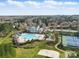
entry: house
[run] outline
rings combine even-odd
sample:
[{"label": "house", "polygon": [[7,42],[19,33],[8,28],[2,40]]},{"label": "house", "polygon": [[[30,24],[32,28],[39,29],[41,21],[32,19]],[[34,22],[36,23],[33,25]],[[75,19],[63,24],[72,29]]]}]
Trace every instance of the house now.
[{"label": "house", "polygon": [[60,24],[61,28],[66,29],[68,29],[70,26],[69,22],[63,21],[65,22],[63,22]]},{"label": "house", "polygon": [[27,31],[29,32],[36,33],[42,33],[43,29],[44,28],[40,28],[40,26],[34,27],[36,26],[30,26],[32,27],[28,27]]}]

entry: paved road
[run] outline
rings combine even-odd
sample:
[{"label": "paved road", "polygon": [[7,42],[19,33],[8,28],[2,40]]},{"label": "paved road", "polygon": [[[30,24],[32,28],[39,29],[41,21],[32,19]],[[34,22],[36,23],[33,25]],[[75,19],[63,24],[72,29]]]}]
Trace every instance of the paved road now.
[{"label": "paved road", "polygon": [[47,29],[50,31],[56,31],[60,32],[58,31],[67,32],[79,32],[75,30],[69,30],[61,29],[63,30],[59,29],[51,29],[53,30]]}]

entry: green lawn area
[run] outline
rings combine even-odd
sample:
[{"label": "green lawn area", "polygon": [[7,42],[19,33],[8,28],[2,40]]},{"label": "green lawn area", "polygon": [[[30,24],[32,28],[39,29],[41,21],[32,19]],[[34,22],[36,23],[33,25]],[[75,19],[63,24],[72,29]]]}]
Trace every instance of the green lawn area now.
[{"label": "green lawn area", "polygon": [[9,58],[47,58],[45,56],[41,56],[37,55],[38,51],[42,49],[46,49],[53,50],[60,52],[60,57],[63,57],[63,52],[59,51],[55,48],[55,43],[46,41],[35,41],[27,43],[24,45],[21,46],[34,46],[31,48],[18,48],[20,47],[17,48],[13,47],[13,44],[11,40],[12,40],[11,34],[12,36],[13,32],[9,32],[11,33],[9,34],[5,37],[4,38],[0,38],[0,57],[2,58],[6,58],[4,57]]},{"label": "green lawn area", "polygon": [[[71,58],[75,58],[73,57],[78,58],[79,58],[79,48],[74,47],[74,48],[70,46],[68,47],[63,47],[65,46],[61,47],[61,46],[60,44],[59,48],[65,51],[71,52],[69,51],[76,52],[74,54],[70,53],[72,54]],[[77,54],[77,56],[74,56],[72,55]]]},{"label": "green lawn area", "polygon": [[31,57],[29,58],[35,57],[33,58],[39,57],[43,57],[45,56],[40,56],[36,54],[40,51],[38,50],[44,49],[55,50],[54,46],[52,44],[54,43],[50,42],[52,43],[50,44],[45,41],[36,41],[31,43],[25,44],[30,46],[31,46],[31,45],[35,47],[31,48],[24,48],[26,49],[22,48],[18,48],[16,49],[17,53],[17,56],[15,57]]},{"label": "green lawn area", "polygon": [[13,32],[10,32],[10,34],[3,38],[0,38],[0,56],[1,58],[5,58],[6,56],[6,58],[10,57],[14,57],[15,55],[16,54],[12,52],[16,52],[14,48],[12,47],[11,46],[11,39],[13,38],[10,37]]}]

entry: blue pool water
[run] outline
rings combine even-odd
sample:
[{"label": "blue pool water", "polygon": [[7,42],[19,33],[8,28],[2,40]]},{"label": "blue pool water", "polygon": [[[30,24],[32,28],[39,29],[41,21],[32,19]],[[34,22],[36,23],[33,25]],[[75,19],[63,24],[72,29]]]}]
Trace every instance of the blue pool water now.
[{"label": "blue pool water", "polygon": [[71,36],[63,36],[62,39],[63,37],[62,42],[64,46],[75,46],[79,47],[79,37]]},{"label": "blue pool water", "polygon": [[27,40],[31,40],[34,39],[32,40],[38,39],[38,35],[37,37],[35,34],[23,33],[23,35],[22,33],[20,37],[23,39]]}]

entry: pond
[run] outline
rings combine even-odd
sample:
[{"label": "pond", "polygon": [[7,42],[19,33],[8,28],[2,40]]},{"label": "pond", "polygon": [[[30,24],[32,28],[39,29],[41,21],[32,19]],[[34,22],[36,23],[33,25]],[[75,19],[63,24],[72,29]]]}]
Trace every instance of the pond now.
[{"label": "pond", "polygon": [[75,36],[62,36],[62,42],[63,46],[70,46],[75,47],[79,47],[79,37]]}]

